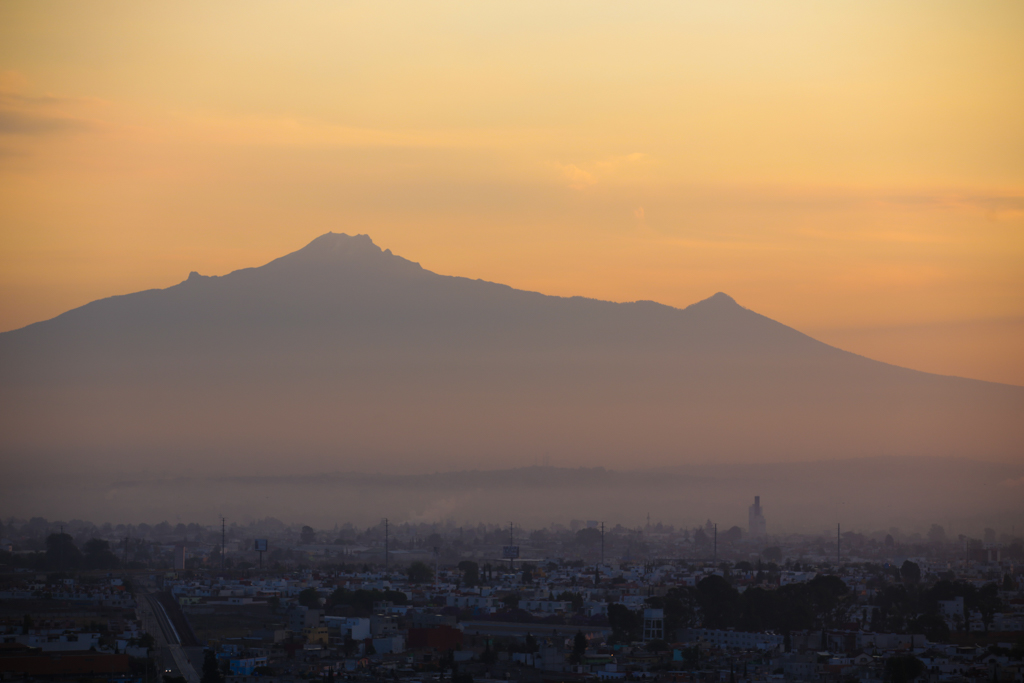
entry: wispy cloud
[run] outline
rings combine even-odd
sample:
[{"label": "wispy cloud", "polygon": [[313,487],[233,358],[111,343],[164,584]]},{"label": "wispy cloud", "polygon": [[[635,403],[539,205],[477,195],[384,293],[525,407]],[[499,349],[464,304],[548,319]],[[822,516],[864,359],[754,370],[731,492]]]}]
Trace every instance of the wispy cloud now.
[{"label": "wispy cloud", "polygon": [[601,182],[626,174],[635,169],[642,163],[650,161],[650,156],[637,152],[629,154],[612,156],[589,162],[564,164],[560,163],[555,164],[563,179],[567,181],[570,188],[582,190]]},{"label": "wispy cloud", "polygon": [[1014,194],[981,194],[937,191],[930,193],[913,193],[873,197],[873,201],[884,204],[923,207],[929,206],[942,208],[981,211],[994,220],[1005,220],[1024,217],[1024,195]]},{"label": "wispy cloud", "polygon": [[13,78],[10,72],[5,72],[0,79],[0,136],[39,136],[92,130],[96,127],[94,122],[83,116],[80,110],[83,105],[95,104],[96,100],[60,97],[49,95],[29,95],[24,93],[25,84],[22,79]]},{"label": "wispy cloud", "polygon": [[81,119],[49,116],[33,112],[6,110],[0,108],[0,135],[42,135],[89,130],[95,127],[89,122]]}]

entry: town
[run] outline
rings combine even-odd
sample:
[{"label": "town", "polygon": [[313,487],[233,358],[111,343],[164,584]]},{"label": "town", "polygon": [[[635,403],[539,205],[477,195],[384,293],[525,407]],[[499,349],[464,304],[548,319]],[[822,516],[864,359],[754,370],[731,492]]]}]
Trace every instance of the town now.
[{"label": "town", "polygon": [[245,523],[122,525],[7,519],[0,528],[0,675],[3,680],[72,680],[231,683],[337,680],[557,682],[639,680],[732,683],[811,681],[825,683],[918,681],[1020,683],[1024,676],[1024,540],[989,528],[977,537],[953,535],[936,523],[923,533],[894,529],[813,535],[771,533],[758,498],[749,509],[749,527],[721,529],[712,521],[687,529],[649,521],[636,528],[587,519],[528,530],[515,525],[390,522],[359,530],[349,523],[328,530],[267,519]]}]

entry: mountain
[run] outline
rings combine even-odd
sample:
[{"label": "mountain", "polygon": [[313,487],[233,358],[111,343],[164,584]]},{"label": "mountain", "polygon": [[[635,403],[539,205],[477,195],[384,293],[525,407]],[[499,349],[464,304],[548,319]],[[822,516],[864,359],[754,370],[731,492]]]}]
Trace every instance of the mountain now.
[{"label": "mountain", "polygon": [[298,251],[261,266],[210,278],[193,273],[177,286],[99,300],[46,321],[0,335],[0,453],[15,479],[50,473],[189,473],[273,476],[343,470],[412,473],[460,468],[496,469],[549,461],[559,466],[662,467],[697,462],[771,462],[887,456],[940,456],[1017,463],[1024,452],[1024,388],[905,370],[836,349],[743,307],[722,292],[682,310],[650,302],[619,303],[542,295],[484,281],[438,275],[375,245],[369,237],[327,233]]}]

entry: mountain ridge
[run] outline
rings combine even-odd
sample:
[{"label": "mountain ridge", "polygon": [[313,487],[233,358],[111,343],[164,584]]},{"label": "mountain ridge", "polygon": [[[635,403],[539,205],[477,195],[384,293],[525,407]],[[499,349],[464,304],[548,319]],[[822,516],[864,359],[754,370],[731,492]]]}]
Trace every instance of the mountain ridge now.
[{"label": "mountain ridge", "polygon": [[11,426],[0,437],[0,455],[36,466],[147,467],[164,459],[224,471],[243,466],[267,473],[372,465],[418,471],[423,467],[464,468],[480,459],[514,461],[552,449],[567,463],[615,467],[625,456],[636,466],[657,467],[710,458],[751,462],[891,455],[934,455],[1012,460],[1024,451],[1024,388],[919,372],[842,351],[742,306],[722,291],[682,309],[647,301],[616,303],[581,297],[556,297],[480,280],[438,274],[381,248],[365,235],[327,234],[267,264],[218,276],[191,275],[177,285],[94,301],[46,321],[0,335],[0,405]]}]

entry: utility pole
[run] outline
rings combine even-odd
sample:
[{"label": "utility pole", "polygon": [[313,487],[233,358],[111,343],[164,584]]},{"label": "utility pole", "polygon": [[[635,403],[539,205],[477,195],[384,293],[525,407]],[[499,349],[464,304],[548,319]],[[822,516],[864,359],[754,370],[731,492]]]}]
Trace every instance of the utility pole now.
[{"label": "utility pole", "polygon": [[713,545],[713,562],[717,562],[717,522],[714,526]]},{"label": "utility pole", "polygon": [[389,571],[389,523],[387,518],[384,519],[385,531],[385,576],[387,576]]},{"label": "utility pole", "polygon": [[224,571],[225,567],[226,538],[226,519],[222,517],[222,572]]},{"label": "utility pole", "polygon": [[841,562],[841,525],[837,522],[837,567]]},{"label": "utility pole", "polygon": [[[514,529],[513,522],[510,522],[510,548],[515,545],[514,542]],[[510,552],[510,572],[514,573],[514,559],[513,554],[514,553]]]},{"label": "utility pole", "polygon": [[601,525],[601,563],[603,567],[605,560],[605,540],[604,523],[602,520]]},{"label": "utility pole", "polygon": [[124,551],[124,558],[123,565],[125,569],[127,569],[129,542],[129,536],[126,536],[125,540]]},{"label": "utility pole", "polygon": [[63,525],[60,525],[60,536],[59,540],[60,544],[59,546],[60,550],[59,555],[59,559],[60,571],[63,572],[64,568],[64,553],[63,549],[64,545],[63,536],[64,536]]}]

